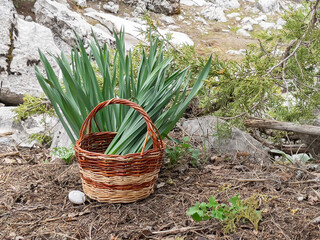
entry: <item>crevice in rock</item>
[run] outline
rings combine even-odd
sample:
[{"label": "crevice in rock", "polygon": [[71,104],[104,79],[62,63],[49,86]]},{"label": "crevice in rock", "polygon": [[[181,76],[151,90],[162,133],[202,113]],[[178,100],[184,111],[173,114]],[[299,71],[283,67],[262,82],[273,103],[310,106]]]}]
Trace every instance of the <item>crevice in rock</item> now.
[{"label": "crevice in rock", "polygon": [[[15,72],[11,71],[11,65],[13,58],[13,51],[15,47],[14,46],[14,35],[18,37],[18,31],[15,27],[14,23],[11,23],[11,26],[9,32],[10,43],[8,51],[5,57],[6,57],[7,67],[6,72],[7,70],[8,75],[21,75],[21,73],[19,72]],[[1,68],[0,70],[1,72]]]}]

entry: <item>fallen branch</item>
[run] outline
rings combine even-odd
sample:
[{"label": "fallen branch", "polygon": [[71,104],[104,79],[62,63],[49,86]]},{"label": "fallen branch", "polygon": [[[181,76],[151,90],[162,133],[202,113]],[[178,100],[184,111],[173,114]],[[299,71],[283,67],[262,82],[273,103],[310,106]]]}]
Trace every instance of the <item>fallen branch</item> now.
[{"label": "fallen branch", "polygon": [[311,125],[300,125],[294,124],[290,122],[282,122],[274,120],[263,119],[257,118],[252,118],[245,120],[245,122],[244,123],[246,127],[261,128],[265,128],[278,130],[292,132],[300,133],[309,135],[313,135],[320,136],[320,127],[315,126]]},{"label": "fallen branch", "polygon": [[9,136],[7,135],[11,135],[14,133],[12,132],[6,132],[4,133],[0,133],[0,137]]},{"label": "fallen branch", "polygon": [[154,235],[167,235],[180,233],[189,231],[194,230],[199,230],[204,228],[202,227],[185,227],[181,228],[175,228],[167,230],[161,231],[157,231],[151,233]]},{"label": "fallen branch", "polygon": [[231,178],[227,178],[227,180],[234,180],[240,182],[260,182],[271,181],[273,180],[267,179],[241,179]]},{"label": "fallen branch", "polygon": [[0,158],[10,156],[18,155],[20,153],[18,152],[12,152],[8,153],[0,154]]}]

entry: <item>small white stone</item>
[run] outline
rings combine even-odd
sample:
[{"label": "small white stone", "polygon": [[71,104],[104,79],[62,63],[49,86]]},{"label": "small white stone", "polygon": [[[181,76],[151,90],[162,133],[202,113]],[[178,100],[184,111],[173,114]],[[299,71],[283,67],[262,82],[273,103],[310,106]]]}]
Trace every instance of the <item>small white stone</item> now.
[{"label": "small white stone", "polygon": [[259,22],[263,21],[267,21],[268,19],[267,15],[263,14],[263,15],[258,16],[260,17],[255,18],[255,20]]},{"label": "small white stone", "polygon": [[71,202],[75,204],[83,204],[85,202],[86,198],[84,193],[80,191],[76,190],[74,190],[69,192],[68,197]]},{"label": "small white stone", "polygon": [[233,18],[241,16],[240,15],[240,13],[236,12],[232,12],[234,13],[227,14],[228,19],[229,18]]},{"label": "small white stone", "polygon": [[251,24],[247,24],[243,26],[242,29],[243,29],[247,31],[253,31],[253,28]]},{"label": "small white stone", "polygon": [[239,34],[243,36],[250,37],[251,36],[247,31],[243,29],[239,29],[236,33]]},{"label": "small white stone", "polygon": [[32,17],[28,15],[28,16],[25,17],[25,21],[32,22],[33,21]]},{"label": "small white stone", "polygon": [[297,199],[299,202],[303,201],[304,199],[304,197],[302,196],[298,196]]},{"label": "small white stone", "polygon": [[263,21],[259,24],[262,29],[265,30],[273,29],[274,28],[276,24],[271,22],[265,22]]}]

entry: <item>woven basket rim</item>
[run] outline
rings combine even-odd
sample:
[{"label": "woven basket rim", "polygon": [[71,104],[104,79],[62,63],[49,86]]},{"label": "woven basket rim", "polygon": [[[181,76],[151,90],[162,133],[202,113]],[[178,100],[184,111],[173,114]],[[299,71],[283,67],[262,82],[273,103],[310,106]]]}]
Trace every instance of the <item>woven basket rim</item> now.
[{"label": "woven basket rim", "polygon": [[77,153],[81,154],[90,155],[94,153],[95,157],[110,158],[108,157],[112,158],[113,161],[127,161],[127,158],[133,157],[137,157],[137,155],[139,155],[142,157],[153,152],[159,152],[163,151],[166,147],[164,141],[159,139],[162,143],[160,148],[152,148],[147,150],[141,155],[141,152],[135,153],[129,153],[125,155],[107,154],[89,151],[84,149],[80,146],[83,140],[86,140],[86,137],[90,135],[99,134],[99,135],[108,134],[115,134],[118,132],[113,132],[105,131],[103,132],[91,132],[87,134],[85,134],[81,140],[79,139],[77,140],[75,146],[74,144],[74,149]]}]

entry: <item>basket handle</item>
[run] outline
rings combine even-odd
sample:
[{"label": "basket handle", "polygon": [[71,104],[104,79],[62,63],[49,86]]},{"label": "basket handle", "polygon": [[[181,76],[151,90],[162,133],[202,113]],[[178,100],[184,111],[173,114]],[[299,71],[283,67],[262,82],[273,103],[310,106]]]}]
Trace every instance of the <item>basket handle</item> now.
[{"label": "basket handle", "polygon": [[92,118],[94,118],[94,120],[100,132],[102,132],[101,131],[96,121],[95,117],[98,111],[99,111],[105,107],[112,104],[122,104],[130,107],[134,109],[140,113],[144,119],[147,125],[147,132],[143,147],[141,153],[141,155],[143,155],[145,149],[147,141],[149,135],[152,140],[154,148],[158,149],[163,148],[163,143],[161,139],[161,136],[158,130],[153,123],[149,116],[145,111],[143,111],[145,110],[135,103],[131,101],[124,99],[113,98],[113,99],[108,100],[101,103],[96,106],[90,113],[85,120],[80,130],[79,139],[78,141],[81,141],[83,139],[85,130],[86,130],[88,126],[88,130],[87,133],[91,133],[91,128]]}]

